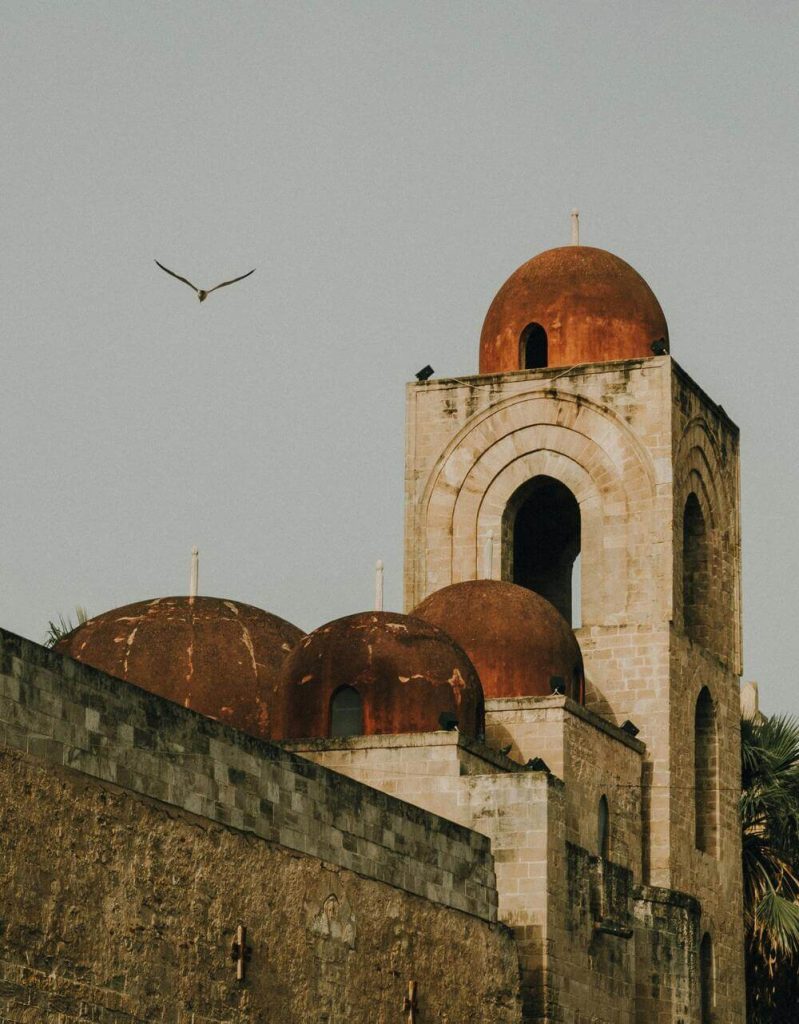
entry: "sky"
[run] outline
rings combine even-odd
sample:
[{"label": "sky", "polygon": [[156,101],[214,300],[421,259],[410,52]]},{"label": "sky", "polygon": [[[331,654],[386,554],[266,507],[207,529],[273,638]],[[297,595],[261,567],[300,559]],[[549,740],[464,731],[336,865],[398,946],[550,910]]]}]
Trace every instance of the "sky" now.
[{"label": "sky", "polygon": [[[401,609],[405,382],[427,362],[444,376],[476,373],[480,327],[493,295],[512,270],[538,252],[569,241],[571,207],[581,210],[581,242],[618,253],[647,279],[667,315],[673,356],[742,428],[744,679],[757,679],[764,711],[799,714],[797,611],[799,607],[798,441],[793,360],[799,305],[797,59],[799,8],[795,3],[427,2],[56,3],[5,1],[0,39],[2,380],[0,407],[0,624],[42,642],[50,619],[85,605],[92,615],[136,600],[187,592],[192,544],[200,546],[200,591],[264,607],[306,629],[373,604],[375,559],[386,562],[386,606]],[[253,276],[198,303],[188,288],[159,271],[155,259],[205,287],[257,267]]]}]

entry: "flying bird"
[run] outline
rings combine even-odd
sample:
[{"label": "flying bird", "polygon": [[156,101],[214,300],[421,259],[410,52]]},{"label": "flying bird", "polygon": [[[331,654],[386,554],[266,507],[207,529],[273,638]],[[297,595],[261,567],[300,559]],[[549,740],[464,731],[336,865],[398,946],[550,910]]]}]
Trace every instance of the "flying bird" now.
[{"label": "flying bird", "polygon": [[254,273],[256,268],[240,276],[230,280],[225,281],[207,290],[198,288],[187,279],[174,272],[155,260],[158,267],[178,280],[186,284],[195,291],[200,302],[204,301],[210,293],[218,289],[242,280]]}]

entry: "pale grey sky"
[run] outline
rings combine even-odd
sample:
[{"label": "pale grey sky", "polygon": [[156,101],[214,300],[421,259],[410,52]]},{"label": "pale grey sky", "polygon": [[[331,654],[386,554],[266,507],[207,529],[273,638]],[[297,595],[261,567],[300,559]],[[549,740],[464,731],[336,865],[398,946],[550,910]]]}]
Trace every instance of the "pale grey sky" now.
[{"label": "pale grey sky", "polygon": [[[799,541],[794,342],[799,315],[797,218],[799,6],[795,3],[429,3],[60,3],[3,2],[0,51],[3,361],[0,550],[0,624],[41,641],[49,618],[83,603],[93,613],[146,597],[186,592],[191,544],[201,548],[201,591],[263,606],[307,629],[372,603],[374,559],[385,559],[388,605],[401,607],[404,382],[428,361],[443,375],[475,373],[481,321],[496,290],[520,262],[569,238],[569,209],[581,207],[582,242],[614,251],[643,273],[665,308],[675,358],[741,426],[743,466],[745,678],[758,678],[765,710],[798,712]],[[155,267],[154,257],[205,287],[257,266],[256,275],[202,303]]]}]

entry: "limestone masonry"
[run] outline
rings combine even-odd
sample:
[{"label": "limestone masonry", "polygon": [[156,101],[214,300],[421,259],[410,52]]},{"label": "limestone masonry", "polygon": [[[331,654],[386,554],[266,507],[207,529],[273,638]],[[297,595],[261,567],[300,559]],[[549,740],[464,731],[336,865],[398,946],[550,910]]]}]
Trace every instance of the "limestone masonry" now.
[{"label": "limestone masonry", "polygon": [[742,892],[739,819],[741,622],[738,429],[671,358],[665,317],[647,283],[620,258],[574,245],[535,256],[504,284],[482,327],[480,375],[418,381],[407,386],[404,612],[367,611],[321,626],[307,636],[271,612],[207,597],[155,598],[96,616],[50,650],[0,631],[0,1021],[67,1024],[442,1023],[453,1024],[742,1024],[744,1017]]}]

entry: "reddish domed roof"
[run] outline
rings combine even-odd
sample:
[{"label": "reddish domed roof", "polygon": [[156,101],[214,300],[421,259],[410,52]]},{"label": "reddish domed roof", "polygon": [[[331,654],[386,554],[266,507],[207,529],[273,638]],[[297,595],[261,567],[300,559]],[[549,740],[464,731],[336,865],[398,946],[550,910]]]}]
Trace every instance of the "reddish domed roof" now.
[{"label": "reddish domed roof", "polygon": [[350,615],[321,626],[302,639],[284,663],[275,698],[275,739],[325,738],[331,735],[331,699],[343,687],[352,687],[360,697],[363,712],[362,735],[439,731],[439,717],[443,711],[455,715],[460,732],[473,736],[483,733],[483,705],[481,684],[469,657],[450,637],[430,623],[397,613],[372,611]]},{"label": "reddish domed roof", "polygon": [[546,331],[548,352],[546,365],[559,366],[652,356],[651,343],[663,339],[668,345],[668,327],[658,300],[644,279],[626,262],[605,250],[579,245],[572,245],[544,251],[524,264],[511,275],[498,292],[488,311],[481,334],[479,372],[484,374],[523,370],[522,336],[528,326],[538,324]]},{"label": "reddish domed roof", "polygon": [[495,580],[476,580],[456,583],[431,594],[412,611],[413,615],[431,622],[451,635],[468,654],[480,676],[486,698],[496,698],[551,695],[553,677],[561,677],[567,695],[581,702],[584,698],[584,678],[581,652],[570,626],[552,604],[532,591],[512,583]]},{"label": "reddish domed roof", "polygon": [[304,634],[297,627],[277,616],[250,605],[224,599],[199,597],[165,597],[127,605],[89,619],[55,645],[57,651],[210,717],[217,718],[249,734],[263,738],[270,737],[270,704],[273,685],[283,659]]}]

